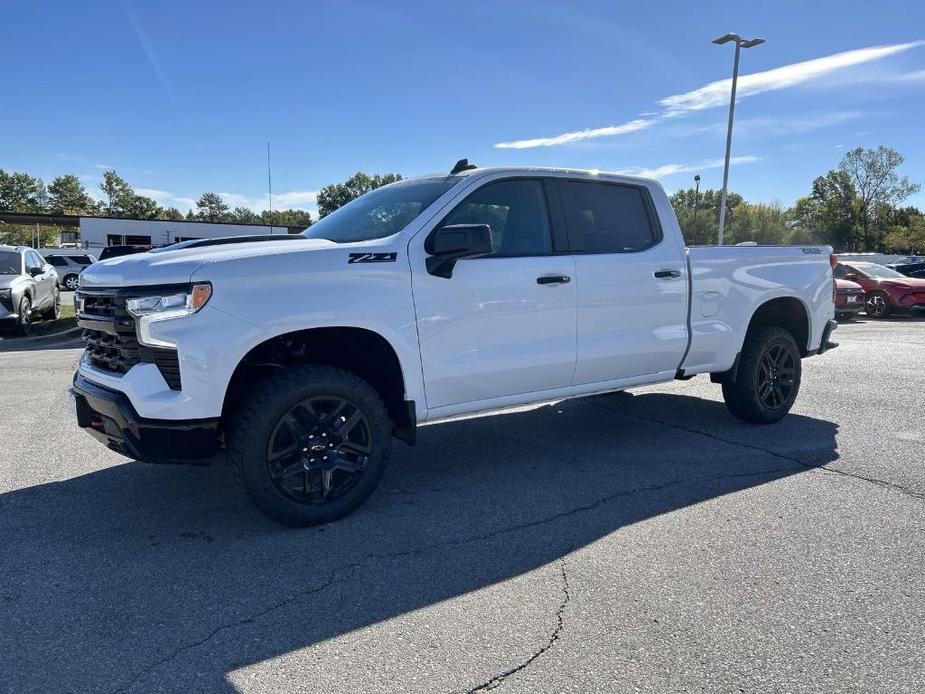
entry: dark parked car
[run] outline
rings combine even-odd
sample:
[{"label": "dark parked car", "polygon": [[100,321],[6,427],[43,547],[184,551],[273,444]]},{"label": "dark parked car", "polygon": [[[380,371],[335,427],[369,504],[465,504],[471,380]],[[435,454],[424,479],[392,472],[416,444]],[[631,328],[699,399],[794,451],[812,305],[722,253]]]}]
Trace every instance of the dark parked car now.
[{"label": "dark parked car", "polygon": [[838,263],[834,272],[835,278],[848,280],[860,284],[865,291],[865,312],[872,318],[884,318],[895,312],[904,312],[915,309],[925,309],[925,280],[902,275],[897,271],[875,263],[850,261],[850,263]]},{"label": "dark parked car", "polygon": [[150,250],[156,246],[150,245],[113,245],[103,249],[100,254],[100,260],[105,260],[111,258],[145,252]]},{"label": "dark parked car", "polygon": [[892,263],[886,266],[906,276],[920,278],[925,277],[925,262],[919,262],[915,263],[910,263],[896,264]]},{"label": "dark parked car", "polygon": [[865,304],[865,292],[862,286],[858,283],[843,279],[836,278],[835,309],[835,316],[837,320],[845,320],[854,316],[864,308]]},{"label": "dark parked car", "polygon": [[60,303],[57,272],[34,250],[23,246],[16,247],[0,245],[0,325],[15,329],[20,336],[28,333],[30,323],[40,315],[51,318],[58,318]]}]

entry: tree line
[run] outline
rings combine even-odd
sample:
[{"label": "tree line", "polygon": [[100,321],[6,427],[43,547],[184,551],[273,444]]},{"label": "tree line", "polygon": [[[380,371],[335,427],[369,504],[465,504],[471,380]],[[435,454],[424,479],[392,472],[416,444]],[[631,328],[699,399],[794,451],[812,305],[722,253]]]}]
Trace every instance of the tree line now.
[{"label": "tree line", "polygon": [[[752,203],[733,191],[727,194],[725,240],[729,245],[748,241],[763,244],[830,244],[838,251],[875,251],[905,253],[925,253],[925,216],[919,209],[901,204],[921,187],[898,172],[904,160],[900,153],[882,145],[876,149],[854,148],[845,154],[838,166],[813,181],[810,192],[787,209],[776,203]],[[308,227],[313,221],[307,211],[293,209],[256,212],[243,206],[231,209],[217,193],[205,192],[185,215],[175,207],[161,207],[155,200],[136,193],[115,171],[105,171],[100,187],[102,200],[92,198],[75,175],[67,174],[56,178],[47,186],[39,179],[20,172],[7,173],[0,169],[0,211],[108,216],[128,218],[187,220]],[[670,198],[687,244],[696,245],[716,244],[721,191],[689,188],[676,191]],[[362,194],[402,178],[398,173],[370,175],[359,171],[344,182],[325,185],[316,196],[320,219]],[[29,243],[34,229],[4,225],[1,240],[14,243]],[[49,239],[56,234],[54,229],[45,229]]]},{"label": "tree line", "polygon": [[[891,148],[880,146],[875,149],[855,148],[846,153],[837,167],[814,180],[809,194],[800,198],[788,209],[777,203],[753,203],[745,201],[741,195],[730,192],[727,196],[725,242],[731,244],[748,241],[763,244],[829,244],[837,251],[905,253],[925,253],[925,215],[915,207],[901,205],[907,198],[921,189],[898,171],[904,160],[901,154]],[[717,243],[720,191],[709,189],[695,195],[695,188],[678,190],[670,198],[687,243],[705,245]]]}]

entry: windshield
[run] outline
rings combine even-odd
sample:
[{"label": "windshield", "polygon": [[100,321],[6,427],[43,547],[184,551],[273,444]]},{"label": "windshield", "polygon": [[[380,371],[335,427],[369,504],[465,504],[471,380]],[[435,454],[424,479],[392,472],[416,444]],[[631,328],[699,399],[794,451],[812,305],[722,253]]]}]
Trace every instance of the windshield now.
[{"label": "windshield", "polygon": [[856,263],[855,266],[862,274],[869,277],[882,279],[889,278],[904,278],[904,275],[896,271],[881,265],[872,263]]},{"label": "windshield", "polygon": [[4,252],[0,252],[0,275],[19,275],[22,271],[21,257],[20,253],[6,251]]},{"label": "windshield", "polygon": [[340,243],[363,241],[387,237],[400,231],[441,195],[462,179],[456,176],[420,179],[398,182],[366,193],[328,215],[302,233],[307,238],[325,239]]}]

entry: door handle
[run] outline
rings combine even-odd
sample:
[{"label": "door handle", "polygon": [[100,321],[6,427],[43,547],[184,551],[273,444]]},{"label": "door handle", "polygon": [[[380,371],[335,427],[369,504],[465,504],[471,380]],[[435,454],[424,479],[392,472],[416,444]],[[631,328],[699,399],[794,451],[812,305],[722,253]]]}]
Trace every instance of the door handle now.
[{"label": "door handle", "polygon": [[655,278],[662,279],[675,279],[681,277],[681,271],[677,270],[667,269],[663,269],[654,272],[653,274]]},{"label": "door handle", "polygon": [[537,283],[542,285],[555,284],[561,284],[570,282],[570,277],[563,275],[551,275],[547,276],[542,276],[537,278]]}]

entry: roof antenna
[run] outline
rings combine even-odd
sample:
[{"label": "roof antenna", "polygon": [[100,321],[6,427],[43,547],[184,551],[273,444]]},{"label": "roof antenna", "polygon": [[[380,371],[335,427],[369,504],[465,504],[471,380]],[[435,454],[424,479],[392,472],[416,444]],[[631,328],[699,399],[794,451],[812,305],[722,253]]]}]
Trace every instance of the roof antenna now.
[{"label": "roof antenna", "polygon": [[472,170],[478,168],[475,164],[470,164],[467,158],[463,158],[457,162],[451,170],[450,175],[458,174],[463,171]]}]

